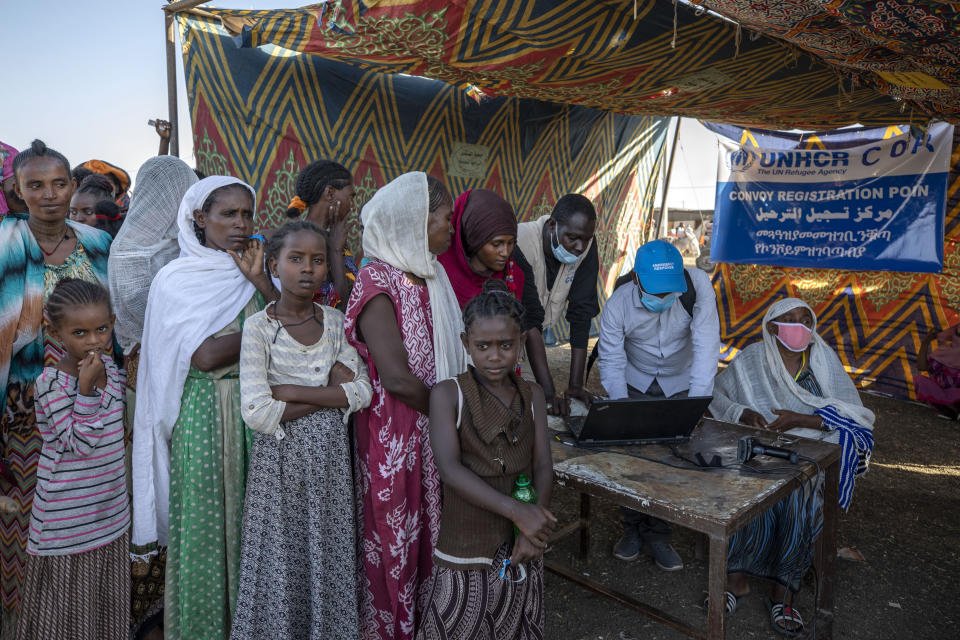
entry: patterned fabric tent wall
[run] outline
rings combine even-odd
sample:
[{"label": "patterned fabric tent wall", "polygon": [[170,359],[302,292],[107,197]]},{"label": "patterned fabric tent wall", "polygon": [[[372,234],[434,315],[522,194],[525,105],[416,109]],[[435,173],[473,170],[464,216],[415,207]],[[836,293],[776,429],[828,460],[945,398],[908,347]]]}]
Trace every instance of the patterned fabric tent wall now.
[{"label": "patterned fabric tent wall", "polygon": [[[648,230],[667,126],[667,119],[614,114],[582,107],[511,98],[486,98],[477,103],[460,87],[424,78],[382,73],[315,56],[298,54],[270,45],[258,48],[242,48],[211,18],[192,14],[179,16],[198,168],[206,174],[232,174],[252,184],[258,193],[258,224],[270,227],[282,223],[299,169],[315,159],[328,158],[341,162],[355,174],[358,208],[381,186],[404,171],[423,170],[444,180],[454,196],[467,189],[485,187],[501,193],[514,206],[520,221],[549,213],[557,199],[568,192],[583,193],[595,203],[599,217],[597,234],[601,260],[601,296]],[[564,322],[549,333],[554,341],[566,341],[569,332]],[[352,220],[351,249],[359,250],[359,224]]]},{"label": "patterned fabric tent wall", "polygon": [[957,322],[960,305],[960,133],[955,129],[945,224],[944,270],[939,274],[927,274],[875,271],[848,271],[821,269],[794,269],[749,265],[722,265],[714,278],[721,318],[721,336],[727,348],[724,356],[728,361],[743,347],[760,339],[760,321],[771,302],[788,295],[802,298],[815,309],[819,321],[818,332],[835,349],[858,386],[897,397],[915,399],[914,384],[916,354],[923,336],[932,328],[944,328]]}]

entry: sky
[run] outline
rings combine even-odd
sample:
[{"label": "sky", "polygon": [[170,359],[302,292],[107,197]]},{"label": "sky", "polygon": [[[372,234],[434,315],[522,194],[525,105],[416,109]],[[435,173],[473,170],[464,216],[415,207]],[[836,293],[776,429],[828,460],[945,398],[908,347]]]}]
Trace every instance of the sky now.
[{"label": "sky", "polygon": [[[0,40],[3,44],[3,96],[0,100],[0,139],[21,150],[37,137],[65,155],[74,165],[96,157],[126,169],[133,179],[139,166],[158,151],[159,138],[147,121],[153,118],[167,119],[167,103],[163,0],[1,0]],[[668,198],[668,207],[713,209],[717,153],[715,137],[694,120],[684,118]],[[179,118],[181,124],[180,155],[191,166],[194,162],[182,62],[178,54]],[[212,6],[246,9],[270,9],[309,4],[316,0],[255,0],[213,0]]]}]

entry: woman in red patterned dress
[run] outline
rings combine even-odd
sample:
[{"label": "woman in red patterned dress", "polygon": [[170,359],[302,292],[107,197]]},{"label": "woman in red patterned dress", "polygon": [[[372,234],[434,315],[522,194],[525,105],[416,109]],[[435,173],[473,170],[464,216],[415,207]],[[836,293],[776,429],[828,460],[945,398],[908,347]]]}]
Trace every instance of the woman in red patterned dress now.
[{"label": "woman in red patterned dress", "polygon": [[360,269],[347,307],[345,328],[348,339],[367,363],[374,394],[369,408],[356,414],[356,466],[360,625],[361,637],[384,640],[412,640],[433,567],[432,556],[439,530],[441,506],[439,477],[429,444],[428,417],[430,390],[437,382],[465,371],[466,357],[460,338],[462,323],[457,300],[445,272],[435,258],[450,246],[452,200],[441,182],[415,171],[401,176],[378,191],[363,209],[363,253],[372,261]]}]

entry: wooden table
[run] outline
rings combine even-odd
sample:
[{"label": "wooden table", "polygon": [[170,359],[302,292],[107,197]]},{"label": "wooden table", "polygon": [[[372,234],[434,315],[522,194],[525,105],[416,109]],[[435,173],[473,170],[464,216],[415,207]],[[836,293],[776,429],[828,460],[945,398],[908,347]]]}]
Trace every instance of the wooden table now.
[{"label": "wooden table", "polygon": [[[554,538],[580,532],[580,556],[586,561],[589,550],[590,496],[595,496],[704,534],[709,540],[709,605],[706,630],[694,628],[668,614],[591,579],[554,560],[545,562],[546,569],[639,611],[694,638],[717,640],[724,638],[724,609],[728,543],[734,533],[800,486],[795,474],[759,474],[737,469],[707,471],[680,469],[660,463],[687,466],[664,445],[613,447],[601,452],[570,446],[554,439],[551,445],[556,482],[580,492],[580,519],[558,530]],[[824,495],[824,526],[816,544],[815,556],[820,604],[816,626],[818,638],[832,638],[833,593],[836,553],[837,500],[840,447],[834,444],[794,437],[794,444],[783,445],[818,462],[825,474]],[[693,459],[698,451],[709,462],[713,455],[719,455],[724,465],[736,463],[738,438],[753,434],[761,444],[774,444],[774,433],[704,418],[688,442],[676,447],[680,455]],[[747,464],[758,468],[790,466],[786,460],[761,456]],[[802,462],[796,468],[811,476],[817,471],[814,464]],[[814,620],[808,615],[806,630],[812,629]]]}]

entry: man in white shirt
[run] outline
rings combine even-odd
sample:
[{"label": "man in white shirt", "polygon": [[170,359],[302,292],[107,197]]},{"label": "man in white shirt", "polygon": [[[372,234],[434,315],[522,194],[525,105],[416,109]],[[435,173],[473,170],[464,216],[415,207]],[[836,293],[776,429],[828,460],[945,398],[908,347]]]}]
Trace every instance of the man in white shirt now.
[{"label": "man in white shirt", "polygon": [[[719,322],[714,290],[706,273],[696,268],[684,269],[682,255],[668,241],[656,240],[643,245],[637,252],[633,272],[633,283],[619,287],[607,301],[600,316],[598,350],[601,381],[611,399],[663,397],[712,396],[720,349]],[[682,561],[670,544],[670,527],[668,523],[628,509],[623,509],[624,533],[613,549],[615,557],[628,561],[636,559],[642,548],[652,554],[657,565],[663,570],[674,571],[682,568]],[[695,296],[687,292],[691,285]]]}]

